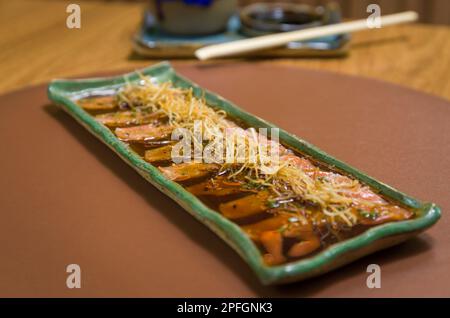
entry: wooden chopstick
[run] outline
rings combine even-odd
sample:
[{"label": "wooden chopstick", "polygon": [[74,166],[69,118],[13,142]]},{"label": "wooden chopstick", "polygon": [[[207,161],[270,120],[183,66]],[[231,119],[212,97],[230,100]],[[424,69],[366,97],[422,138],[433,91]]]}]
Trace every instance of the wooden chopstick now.
[{"label": "wooden chopstick", "polygon": [[[220,44],[207,46],[196,50],[195,54],[198,59],[205,60],[220,57],[230,56],[265,49],[281,46],[293,41],[301,41],[333,35],[358,31],[363,30],[368,28],[367,19],[363,19],[353,21],[301,30],[267,35],[241,40],[234,41]],[[418,14],[413,11],[407,11],[401,13],[393,14],[380,17],[381,27],[404,23],[413,22],[418,19]]]}]

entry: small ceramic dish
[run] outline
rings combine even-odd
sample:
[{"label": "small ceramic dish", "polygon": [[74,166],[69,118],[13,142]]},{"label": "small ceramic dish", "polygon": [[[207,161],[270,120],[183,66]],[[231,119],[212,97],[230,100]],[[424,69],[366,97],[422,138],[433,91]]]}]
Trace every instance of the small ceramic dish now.
[{"label": "small ceramic dish", "polygon": [[[169,180],[154,166],[148,163],[126,144],[118,139],[108,128],[97,121],[73,100],[92,94],[110,94],[127,82],[136,82],[140,79],[138,73],[130,73],[122,76],[107,78],[99,78],[75,80],[54,80],[48,87],[49,98],[64,109],[95,136],[107,145],[144,178],[175,201],[193,216],[218,235],[240,254],[264,284],[277,284],[301,280],[322,274],[369,254],[404,241],[432,226],[440,217],[440,209],[433,203],[423,203],[387,185],[372,178],[352,167],[336,159],[309,143],[281,129],[279,131],[280,141],[290,148],[305,154],[317,161],[337,169],[369,186],[385,197],[407,208],[413,209],[416,215],[413,219],[377,225],[354,237],[334,244],[316,254],[285,264],[273,266],[266,265],[258,248],[239,226],[208,207],[177,183]],[[257,128],[274,128],[274,125],[246,112],[223,98],[202,88],[176,73],[169,63],[161,63],[142,70],[142,74],[149,76],[157,83],[172,82],[173,86],[183,88],[192,88],[195,95],[204,97],[209,105],[222,109],[232,117],[241,120],[247,125]]]},{"label": "small ceramic dish", "polygon": [[[245,28],[245,32],[238,15],[233,15],[229,20],[225,31],[219,33],[204,35],[176,35],[165,32],[159,24],[158,20],[151,12],[147,11],[144,15],[142,25],[134,37],[133,46],[134,52],[143,57],[154,58],[158,57],[163,58],[171,57],[178,58],[190,58],[194,57],[194,51],[203,46],[233,41],[248,38],[250,34],[259,35],[255,29]],[[349,34],[340,34],[342,35],[329,36],[307,41],[295,42],[291,42],[287,45],[283,47],[260,51],[251,55],[257,57],[338,57],[345,56],[348,52]],[[330,17],[325,24],[337,23],[341,21],[340,13],[337,11],[330,13]]]},{"label": "small ceramic dish", "polygon": [[190,0],[180,1],[164,1],[156,0],[149,3],[151,11],[156,13],[158,22],[162,29],[171,34],[182,35],[206,35],[224,31],[229,17],[237,10],[237,0],[208,0],[194,1]]},{"label": "small ceramic dish", "polygon": [[252,36],[256,36],[280,32],[286,32],[304,29],[328,24],[337,23],[341,20],[340,15],[340,9],[334,5],[328,5],[324,7],[320,6],[311,6],[302,4],[286,3],[256,3],[246,6],[240,10],[240,17],[243,33]]}]

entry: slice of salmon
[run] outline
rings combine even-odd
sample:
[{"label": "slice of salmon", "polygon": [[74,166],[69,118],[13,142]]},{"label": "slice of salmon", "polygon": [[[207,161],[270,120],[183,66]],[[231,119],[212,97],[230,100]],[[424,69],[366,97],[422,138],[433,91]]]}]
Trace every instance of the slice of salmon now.
[{"label": "slice of salmon", "polygon": [[102,114],[95,116],[96,120],[101,123],[109,127],[123,127],[133,125],[138,125],[147,124],[155,121],[162,118],[164,115],[161,113],[153,113],[145,111],[134,110],[132,111],[125,111],[117,112]]},{"label": "slice of salmon", "polygon": [[[360,205],[360,202],[367,202],[372,204],[383,205],[388,204],[384,199],[369,188],[369,187],[359,184],[357,187],[349,187],[347,191],[345,188],[340,190],[340,193],[345,196],[356,199],[354,203],[356,205]],[[352,185],[354,181],[348,177],[336,173],[323,171],[315,171],[315,178],[324,178],[330,182],[337,185]]]},{"label": "slice of salmon", "polygon": [[[295,165],[295,166],[303,171],[309,176],[314,179],[323,178],[331,183],[343,185],[347,184],[349,185],[353,184],[353,180],[346,176],[337,173],[325,171],[320,170],[309,161],[308,159],[299,157],[294,155],[287,155],[282,157],[282,160],[287,160],[291,164]],[[340,190],[340,193],[345,196],[356,199],[354,204],[358,204],[358,199],[363,202],[369,202],[374,204],[383,205],[387,203],[387,202],[374,192],[367,186],[359,185],[359,186],[351,188],[347,190]]]},{"label": "slice of salmon", "polygon": [[263,255],[264,262],[268,265],[277,265],[285,262],[286,258],[283,254],[283,239],[282,234],[278,231],[265,231],[260,236],[260,240],[265,249],[267,253]]},{"label": "slice of salmon", "polygon": [[283,225],[288,224],[290,216],[286,214],[279,214],[267,219],[251,224],[242,226],[242,228],[253,240],[258,241],[260,240],[260,235],[264,232],[269,231],[276,230],[280,229]]},{"label": "slice of salmon", "polygon": [[244,192],[248,192],[249,190],[243,188],[242,183],[238,182],[233,182],[227,179],[227,177],[222,176],[209,180],[187,187],[188,191],[195,195],[200,195],[223,196],[230,195]]},{"label": "slice of salmon", "polygon": [[77,101],[78,105],[82,107],[83,109],[88,110],[114,110],[118,105],[116,96],[112,95],[108,95],[110,96],[100,96],[84,98]]},{"label": "slice of salmon", "polygon": [[230,219],[237,219],[254,215],[263,212],[269,208],[267,204],[270,195],[268,191],[262,191],[256,194],[251,195],[235,200],[220,204],[219,207],[220,212],[226,217]]},{"label": "slice of salmon", "polygon": [[146,161],[151,163],[163,161],[167,161],[171,160],[172,145],[169,145],[165,146],[145,151],[144,158]]},{"label": "slice of salmon", "polygon": [[159,167],[159,168],[166,178],[170,179],[170,180],[179,182],[198,178],[205,177],[219,170],[220,166],[216,164],[198,163],[183,163],[181,164],[174,165],[167,167]]},{"label": "slice of salmon", "polygon": [[358,208],[357,212],[360,224],[372,226],[389,222],[401,221],[410,219],[414,216],[414,212],[407,210],[397,206],[389,206],[385,207],[381,207],[371,211],[369,210],[366,212]]},{"label": "slice of salmon", "polygon": [[305,158],[299,157],[293,154],[289,154],[281,157],[280,160],[283,164],[283,162],[288,162],[289,164],[294,166],[300,169],[307,174],[307,175],[312,176],[317,169],[309,160]]},{"label": "slice of salmon", "polygon": [[144,143],[147,141],[159,140],[164,139],[169,137],[173,129],[172,127],[165,125],[157,126],[153,124],[147,124],[138,126],[122,128],[116,128],[115,131],[116,136],[123,141]]},{"label": "slice of salmon", "polygon": [[304,224],[299,221],[296,216],[288,213],[281,213],[268,219],[249,225],[243,226],[242,229],[255,241],[261,243],[268,253],[264,255],[265,262],[269,265],[275,265],[286,261],[282,251],[284,238],[289,238],[297,240],[289,249],[287,252],[288,257],[298,258],[309,254],[321,247],[320,240],[313,230],[311,224]]}]

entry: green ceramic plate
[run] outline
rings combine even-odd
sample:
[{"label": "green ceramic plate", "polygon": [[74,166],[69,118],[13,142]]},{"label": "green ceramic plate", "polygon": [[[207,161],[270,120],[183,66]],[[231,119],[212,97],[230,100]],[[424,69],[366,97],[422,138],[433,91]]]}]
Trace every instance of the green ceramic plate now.
[{"label": "green ceramic plate", "polygon": [[[351,175],[380,192],[381,194],[415,210],[418,216],[412,220],[390,223],[374,227],[351,239],[332,245],[321,252],[313,256],[283,265],[269,267],[263,263],[261,253],[249,238],[238,226],[207,207],[201,201],[174,182],[168,180],[153,166],[147,163],[124,143],[117,139],[114,134],[72,101],[73,99],[93,92],[112,91],[124,84],[125,78],[130,81],[138,81],[136,72],[117,77],[74,80],[54,80],[48,87],[49,98],[65,110],[94,135],[106,144],[143,177],[174,200],[195,217],[227,242],[230,246],[236,250],[255,272],[264,284],[282,283],[295,281],[319,275],[373,252],[401,242],[432,226],[440,217],[440,209],[434,203],[423,203],[396,190],[370,177],[350,166],[332,157],[316,147],[303,140],[280,129],[280,141],[288,146]],[[152,66],[141,71],[144,74],[153,77],[156,82],[172,81],[174,86],[187,88],[192,87],[196,95],[200,97],[204,93],[208,104],[221,108],[232,116],[242,120],[252,127],[262,127],[271,128],[276,126],[268,122],[246,112],[214,93],[204,90],[190,81],[177,74],[170,64],[165,62]]]}]

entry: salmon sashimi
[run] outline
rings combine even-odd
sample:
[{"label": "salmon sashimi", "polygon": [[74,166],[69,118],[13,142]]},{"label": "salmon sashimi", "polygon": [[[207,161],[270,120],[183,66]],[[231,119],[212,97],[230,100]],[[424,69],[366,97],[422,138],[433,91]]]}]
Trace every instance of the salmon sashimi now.
[{"label": "salmon sashimi", "polygon": [[[340,193],[350,198],[355,199],[352,204],[354,208],[353,214],[358,218],[359,223],[366,225],[376,225],[388,222],[398,221],[410,219],[414,216],[414,213],[400,207],[390,204],[367,186],[359,184],[355,187],[341,190]],[[323,172],[319,174],[336,184],[349,184],[353,182],[350,178],[331,172]]]},{"label": "salmon sashimi", "polygon": [[255,241],[260,241],[260,236],[263,232],[276,230],[280,229],[283,225],[288,224],[290,216],[287,214],[279,214],[267,219],[258,222],[253,224],[247,225],[242,226],[242,228],[249,236],[249,237]]},{"label": "salmon sashimi", "polygon": [[149,124],[145,125],[131,127],[121,128],[116,128],[115,131],[116,136],[123,141],[134,142],[139,142],[144,143],[148,141],[159,140],[167,138],[170,136],[173,129],[172,127],[165,125],[157,126],[153,124]]},{"label": "salmon sashimi", "polygon": [[320,248],[320,240],[314,232],[312,226],[308,223],[303,223],[294,215],[287,213],[281,213],[271,218],[250,225],[242,226],[243,229],[254,241],[262,244],[267,253],[263,256],[265,262],[269,265],[275,265],[285,262],[286,257],[283,253],[283,246],[284,238],[293,238],[298,241],[292,245],[287,252],[287,256],[295,258],[304,256]]},{"label": "salmon sashimi", "polygon": [[[341,187],[340,193],[351,198],[359,199],[361,200],[355,200],[354,203],[357,204],[361,202],[366,202],[369,204],[379,204],[383,205],[388,203],[377,194],[370,189],[369,187],[358,184],[355,186],[353,180],[345,176],[335,173],[331,172],[319,171],[314,172],[314,176],[317,178],[322,178],[334,185],[340,185]],[[347,184],[347,190],[346,186]]]},{"label": "salmon sashimi", "polygon": [[281,157],[280,156],[280,160],[283,164],[283,162],[287,162],[299,168],[307,174],[308,175],[313,177],[314,173],[317,169],[309,160],[305,158],[299,157],[293,154],[289,154]]},{"label": "salmon sashimi", "polygon": [[105,125],[109,127],[124,127],[132,125],[138,125],[147,124],[158,120],[165,116],[161,112],[152,113],[147,111],[132,110],[126,111],[116,112],[101,114],[95,116],[96,120]]},{"label": "salmon sashimi", "polygon": [[174,165],[167,167],[159,167],[160,171],[164,174],[164,176],[170,180],[180,182],[198,178],[205,177],[214,173],[218,171],[221,166],[217,164],[195,163],[183,163],[181,164]]},{"label": "salmon sashimi", "polygon": [[83,109],[92,111],[95,110],[113,110],[117,108],[118,104],[116,96],[111,95],[109,96],[101,96],[85,98],[78,101],[78,103]]},{"label": "salmon sashimi", "polygon": [[260,237],[260,241],[264,247],[267,253],[264,254],[263,257],[264,262],[268,265],[275,265],[280,264],[286,262],[286,258],[283,253],[283,239],[282,234],[278,231],[264,231]]},{"label": "salmon sashimi", "polygon": [[415,214],[412,212],[397,206],[384,206],[382,207],[378,207],[374,209],[368,210],[357,208],[356,211],[359,217],[359,222],[364,225],[368,225],[371,226],[381,224],[388,222],[392,222],[406,220],[412,218]]},{"label": "salmon sashimi", "polygon": [[258,193],[251,195],[235,200],[220,204],[219,207],[219,211],[226,217],[230,219],[237,219],[254,215],[263,212],[269,208],[268,201],[270,194],[268,191],[262,191]]},{"label": "salmon sashimi", "polygon": [[367,186],[363,185],[348,177],[334,172],[324,171],[314,166],[309,160],[292,155],[286,155],[281,158],[285,160],[299,168],[313,179],[319,179],[339,188],[339,193],[344,196],[353,199],[352,206],[355,208],[353,213],[361,224],[368,225],[375,225],[393,221],[397,221],[409,219],[413,217],[414,213],[389,203]]},{"label": "salmon sashimi", "polygon": [[[314,157],[307,151],[288,147],[280,141],[278,130],[253,128],[226,110],[209,104],[204,96],[200,97],[196,89],[175,86],[169,81],[159,83],[141,74],[136,82],[132,81],[120,88],[95,92],[74,101],[105,129],[113,131],[118,142],[160,171],[164,178],[178,183],[185,190],[196,197],[221,218],[226,218],[241,229],[260,251],[260,255],[266,265],[276,266],[315,254],[336,243],[358,235],[372,227],[389,222],[396,222],[414,218],[415,210],[379,190],[347,169],[343,169],[327,160],[323,161],[322,156]],[[185,162],[193,159],[203,158],[203,162]]]},{"label": "salmon sashimi", "polygon": [[295,258],[299,258],[309,254],[316,250],[320,248],[321,244],[320,240],[313,230],[312,226],[308,223],[304,224],[298,221],[294,221],[295,218],[290,218],[291,222],[289,224],[285,229],[281,231],[283,237],[288,238],[294,238],[298,240],[294,245],[290,247],[287,253],[289,257]]},{"label": "salmon sashimi", "polygon": [[151,163],[165,161],[170,161],[172,158],[171,154],[172,150],[172,145],[169,145],[165,146],[145,151],[144,158],[146,161]]},{"label": "salmon sashimi", "polygon": [[197,184],[187,187],[188,191],[195,195],[205,195],[220,196],[224,196],[246,192],[250,191],[250,190],[243,188],[241,182],[230,181],[227,177],[223,176],[217,178],[208,180],[201,183]]},{"label": "salmon sashimi", "polygon": [[282,160],[287,160],[294,165],[299,168],[309,176],[314,179],[320,179],[325,180],[335,185],[349,185],[347,190],[344,189],[340,191],[342,194],[353,198],[357,198],[377,204],[386,204],[386,202],[378,195],[373,192],[370,188],[366,186],[350,187],[354,185],[354,181],[347,177],[333,172],[323,171],[319,169],[315,166],[307,159],[295,156],[295,155],[282,156]]}]

